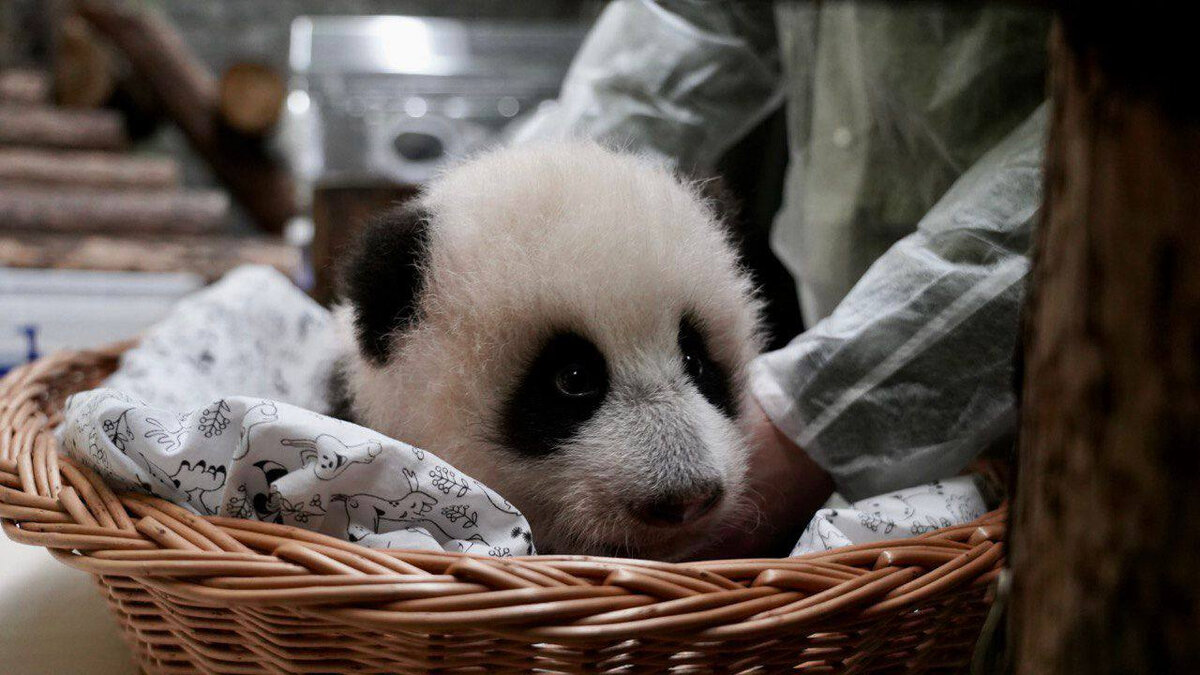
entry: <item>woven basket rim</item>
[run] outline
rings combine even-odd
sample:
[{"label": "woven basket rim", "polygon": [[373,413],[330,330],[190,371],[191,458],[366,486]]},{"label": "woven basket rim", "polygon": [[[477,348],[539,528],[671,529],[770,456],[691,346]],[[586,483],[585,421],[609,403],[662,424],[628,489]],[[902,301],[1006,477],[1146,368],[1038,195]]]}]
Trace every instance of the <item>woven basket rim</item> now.
[{"label": "woven basket rim", "polygon": [[58,454],[53,433],[66,395],[95,385],[132,343],[126,342],[98,349],[59,352],[13,370],[0,383],[0,526],[11,540],[46,548],[58,561],[104,578],[131,578],[154,593],[214,607],[287,607],[362,628],[479,632],[526,641],[587,644],[647,637],[714,640],[759,638],[795,631],[853,626],[990,586],[1004,565],[1005,507],[999,508],[976,521],[907,538],[851,546],[797,557],[721,560],[675,563],[576,555],[555,555],[500,558],[453,552],[372,549],[307,530],[265,522],[200,516],[156,497],[111,491],[92,470]]}]

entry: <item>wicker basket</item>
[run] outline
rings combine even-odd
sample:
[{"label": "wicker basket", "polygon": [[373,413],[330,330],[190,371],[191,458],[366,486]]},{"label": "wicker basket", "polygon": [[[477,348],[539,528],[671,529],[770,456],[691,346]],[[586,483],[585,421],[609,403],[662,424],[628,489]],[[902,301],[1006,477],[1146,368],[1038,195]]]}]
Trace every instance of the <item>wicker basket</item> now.
[{"label": "wicker basket", "polygon": [[381,672],[538,670],[548,672],[731,671],[900,672],[961,671],[968,662],[988,605],[988,590],[1003,564],[1004,513],[996,511],[973,524],[941,530],[917,538],[850,547],[791,559],[738,560],[680,564],[574,556],[548,556],[498,560],[462,554],[373,550],[287,526],[195,515],[161,500],[135,494],[114,494],[92,472],[56,454],[53,433],[66,395],[93,386],[116,366],[121,349],[60,353],[11,372],[0,384],[0,517],[8,538],[48,549],[59,561],[95,575],[142,668],[149,672]]}]

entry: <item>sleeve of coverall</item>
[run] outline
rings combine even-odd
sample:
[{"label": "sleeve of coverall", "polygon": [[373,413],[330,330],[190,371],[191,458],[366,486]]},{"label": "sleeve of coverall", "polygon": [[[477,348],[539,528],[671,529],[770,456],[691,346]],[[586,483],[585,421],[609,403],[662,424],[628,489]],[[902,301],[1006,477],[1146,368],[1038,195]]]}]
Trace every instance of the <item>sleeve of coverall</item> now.
[{"label": "sleeve of coverall", "polygon": [[987,443],[1015,421],[1012,382],[1013,359],[1031,232],[1041,198],[1041,165],[1047,113],[1045,104],[961,176],[919,223],[917,231],[899,241],[872,265],[832,314],[779,350],[765,354],[752,363],[751,388],[770,420],[833,476],[839,491],[851,501],[949,476],[967,465]]},{"label": "sleeve of coverall", "polygon": [[721,154],[782,102],[779,58],[771,3],[732,3],[695,0],[620,0],[607,6],[576,56],[565,79],[559,100],[512,129],[512,142],[571,137],[595,139],[610,145],[655,154],[681,168],[710,168]]}]

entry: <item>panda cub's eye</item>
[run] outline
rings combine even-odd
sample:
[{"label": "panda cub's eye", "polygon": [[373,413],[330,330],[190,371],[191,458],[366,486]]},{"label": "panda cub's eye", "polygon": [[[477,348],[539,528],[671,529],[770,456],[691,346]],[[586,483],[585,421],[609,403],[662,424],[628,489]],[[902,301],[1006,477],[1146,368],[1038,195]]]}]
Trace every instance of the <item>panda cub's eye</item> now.
[{"label": "panda cub's eye", "polygon": [[577,362],[572,362],[561,368],[555,374],[554,383],[559,393],[565,396],[573,398],[580,398],[593,396],[600,392],[602,385],[601,379],[594,369],[583,363]]},{"label": "panda cub's eye", "polygon": [[685,370],[692,380],[699,380],[704,374],[704,367],[703,358],[700,354],[693,352],[683,351],[683,359]]},{"label": "panda cub's eye", "polygon": [[550,336],[522,372],[500,411],[500,427],[497,442],[515,452],[537,457],[550,455],[569,441],[577,432],[602,406],[610,386],[608,369],[603,353],[590,339],[577,333],[565,331]]},{"label": "panda cub's eye", "polygon": [[727,372],[712,358],[700,327],[700,323],[692,314],[685,314],[680,321],[678,336],[678,344],[686,376],[698,389],[702,396],[732,420],[737,414],[731,381]]},{"label": "panda cub's eye", "polygon": [[689,378],[698,384],[702,382],[707,370],[705,364],[710,358],[705,347],[704,341],[694,321],[688,317],[684,317],[679,330],[678,343],[685,371]]}]

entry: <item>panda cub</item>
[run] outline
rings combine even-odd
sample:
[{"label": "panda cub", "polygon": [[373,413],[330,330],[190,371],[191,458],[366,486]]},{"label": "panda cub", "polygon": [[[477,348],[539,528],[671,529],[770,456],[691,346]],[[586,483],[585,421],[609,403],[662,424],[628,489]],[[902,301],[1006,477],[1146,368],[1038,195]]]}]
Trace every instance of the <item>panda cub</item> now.
[{"label": "panda cub", "polygon": [[501,149],[456,166],[432,182],[412,206],[386,215],[368,227],[344,270],[343,298],[337,311],[347,350],[341,376],[350,419],[430,451],[498,491],[528,516],[539,552],[682,559],[709,542],[718,523],[728,523],[742,511],[747,456],[747,365],[760,348],[759,303],[722,225],[698,193],[656,162],[579,141]]}]

